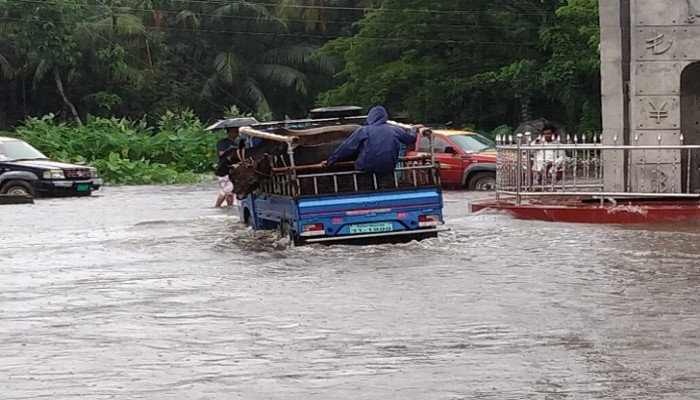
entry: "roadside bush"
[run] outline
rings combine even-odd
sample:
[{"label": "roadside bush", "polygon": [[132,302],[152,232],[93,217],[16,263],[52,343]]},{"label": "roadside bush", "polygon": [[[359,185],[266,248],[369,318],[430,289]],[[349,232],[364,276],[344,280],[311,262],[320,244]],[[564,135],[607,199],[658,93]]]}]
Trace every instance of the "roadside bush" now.
[{"label": "roadside bush", "polygon": [[120,154],[116,153],[111,153],[107,160],[100,159],[93,162],[92,165],[100,170],[103,179],[110,182],[120,184],[141,184],[164,183],[172,184],[177,183],[194,183],[199,180],[199,176],[191,172],[179,172],[172,168],[162,163],[151,163],[150,160],[135,161],[122,158]]},{"label": "roadside bush", "polygon": [[88,117],[83,126],[79,127],[56,121],[52,114],[39,118],[30,118],[12,132],[1,134],[25,140],[51,158],[59,161],[91,165],[99,169],[106,182],[129,184],[169,183],[187,183],[197,181],[197,174],[212,173],[217,161],[215,144],[223,136],[223,132],[205,132],[199,119],[189,110],[178,113],[168,112],[161,117],[156,127],[149,126],[144,120],[131,121],[127,119]]}]

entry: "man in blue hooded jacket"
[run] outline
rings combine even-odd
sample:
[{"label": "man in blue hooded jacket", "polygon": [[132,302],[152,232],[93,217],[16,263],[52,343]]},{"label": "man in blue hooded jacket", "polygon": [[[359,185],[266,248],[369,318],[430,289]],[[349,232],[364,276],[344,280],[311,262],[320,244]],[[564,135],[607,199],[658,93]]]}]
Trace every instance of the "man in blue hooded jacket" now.
[{"label": "man in blue hooded jacket", "polygon": [[400,145],[403,143],[409,146],[416,142],[416,132],[420,125],[413,126],[410,132],[395,126],[387,125],[388,114],[384,106],[375,106],[368,113],[366,125],[359,128],[342,144],[337,148],[327,161],[327,165],[331,166],[338,162],[355,160],[355,170],[365,172],[380,174],[387,174],[393,172],[398,162]]}]

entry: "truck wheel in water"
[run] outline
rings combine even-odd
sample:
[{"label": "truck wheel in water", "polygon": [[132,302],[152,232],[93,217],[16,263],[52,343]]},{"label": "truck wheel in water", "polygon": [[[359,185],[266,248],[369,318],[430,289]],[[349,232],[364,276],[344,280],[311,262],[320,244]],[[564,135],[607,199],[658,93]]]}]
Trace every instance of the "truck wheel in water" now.
[{"label": "truck wheel in water", "polygon": [[0,191],[0,194],[4,194],[22,196],[29,196],[34,197],[34,192],[33,188],[29,182],[18,180],[12,180],[5,183]]},{"label": "truck wheel in water", "polygon": [[291,224],[287,221],[282,221],[280,224],[280,234],[282,238],[287,239],[291,246],[297,246],[303,244],[303,242],[294,231],[291,226]]},{"label": "truck wheel in water", "polygon": [[496,176],[495,172],[478,172],[469,180],[468,185],[468,190],[486,191],[490,191],[496,189]]},{"label": "truck wheel in water", "polygon": [[243,217],[243,221],[245,226],[247,227],[251,227],[252,225],[252,219],[250,211],[249,212],[248,208],[244,208]]}]

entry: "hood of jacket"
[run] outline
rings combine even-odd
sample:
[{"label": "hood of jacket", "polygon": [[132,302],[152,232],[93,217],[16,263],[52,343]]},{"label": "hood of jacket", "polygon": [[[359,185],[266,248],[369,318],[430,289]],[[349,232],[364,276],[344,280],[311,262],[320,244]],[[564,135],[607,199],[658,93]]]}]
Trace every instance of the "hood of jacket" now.
[{"label": "hood of jacket", "polygon": [[374,106],[369,112],[367,118],[367,125],[378,125],[385,124],[388,120],[388,114],[386,110],[383,106]]}]

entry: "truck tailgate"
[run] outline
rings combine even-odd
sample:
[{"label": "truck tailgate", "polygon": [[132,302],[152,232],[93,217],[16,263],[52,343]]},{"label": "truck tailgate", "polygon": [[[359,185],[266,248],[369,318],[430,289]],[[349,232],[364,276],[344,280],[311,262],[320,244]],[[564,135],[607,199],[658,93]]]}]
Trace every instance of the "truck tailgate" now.
[{"label": "truck tailgate", "polygon": [[[419,233],[426,229],[434,229],[443,223],[442,214],[442,200],[440,188],[426,188],[397,191],[333,196],[321,198],[298,199],[299,219],[295,229],[301,237],[347,238],[370,235],[401,235],[413,232]],[[326,240],[322,238],[309,241]]]},{"label": "truck tailgate", "polygon": [[318,198],[300,199],[298,205],[301,218],[308,218],[347,215],[355,215],[371,213],[394,212],[424,208],[442,208],[442,197],[439,189],[431,188],[417,190],[346,195]]}]

